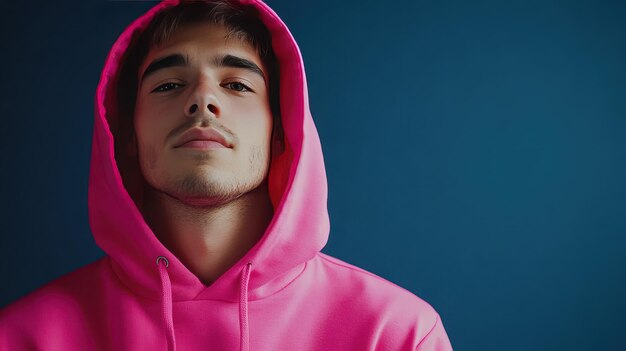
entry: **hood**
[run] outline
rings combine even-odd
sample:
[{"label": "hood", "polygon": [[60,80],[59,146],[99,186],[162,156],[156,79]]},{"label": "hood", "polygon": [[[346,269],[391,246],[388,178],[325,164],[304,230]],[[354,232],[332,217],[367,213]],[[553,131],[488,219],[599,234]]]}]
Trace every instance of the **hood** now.
[{"label": "hood", "polygon": [[164,297],[163,273],[159,267],[159,257],[167,258],[167,293],[172,301],[211,299],[238,301],[245,284],[246,299],[259,299],[278,291],[292,280],[304,269],[306,262],[315,256],[328,241],[329,223],[327,208],[327,184],[320,141],[309,110],[308,97],[303,61],[298,46],[286,26],[273,10],[261,1],[247,0],[242,2],[254,6],[258,11],[260,18],[270,32],[274,51],[280,67],[280,105],[285,141],[285,152],[271,160],[268,183],[270,195],[274,209],[274,216],[261,238],[250,251],[209,286],[205,285],[160,242],[147,224],[124,184],[115,156],[114,138],[111,126],[116,124],[116,87],[124,54],[159,11],[176,4],[180,1],[165,1],[158,4],[126,28],[114,44],[106,60],[97,89],[95,100],[95,118],[89,184],[89,213],[91,229],[97,243],[108,255],[113,269],[123,284],[135,294],[150,299],[160,299]]}]

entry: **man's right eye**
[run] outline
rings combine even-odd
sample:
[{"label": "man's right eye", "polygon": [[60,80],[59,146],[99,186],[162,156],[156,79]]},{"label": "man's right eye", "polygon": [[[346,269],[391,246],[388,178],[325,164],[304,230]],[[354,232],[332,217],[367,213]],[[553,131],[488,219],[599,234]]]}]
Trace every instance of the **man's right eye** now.
[{"label": "man's right eye", "polygon": [[163,92],[168,91],[174,89],[179,86],[181,86],[180,84],[172,82],[168,82],[161,85],[154,89],[152,92]]}]

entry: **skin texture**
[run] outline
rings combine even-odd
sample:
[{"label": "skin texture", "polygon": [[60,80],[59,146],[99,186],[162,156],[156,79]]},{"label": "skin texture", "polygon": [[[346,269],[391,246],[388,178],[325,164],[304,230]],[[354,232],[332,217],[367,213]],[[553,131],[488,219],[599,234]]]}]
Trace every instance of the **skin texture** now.
[{"label": "skin texture", "polygon": [[[141,210],[148,224],[162,243],[205,284],[209,285],[246,253],[260,238],[272,217],[273,212],[267,189],[267,177],[271,153],[272,120],[267,85],[267,72],[254,48],[236,38],[226,38],[227,30],[221,26],[210,24],[194,24],[182,27],[164,44],[151,50],[140,67],[139,78],[152,61],[172,54],[181,54],[188,58],[188,66],[167,67],[156,71],[139,83],[134,119],[135,137],[130,148],[136,155],[146,186]],[[207,130],[212,128],[224,136],[229,147],[211,149],[180,146],[182,134],[193,128]],[[252,61],[262,70],[265,78],[244,68],[216,66],[213,59],[220,55],[232,55]]]}]

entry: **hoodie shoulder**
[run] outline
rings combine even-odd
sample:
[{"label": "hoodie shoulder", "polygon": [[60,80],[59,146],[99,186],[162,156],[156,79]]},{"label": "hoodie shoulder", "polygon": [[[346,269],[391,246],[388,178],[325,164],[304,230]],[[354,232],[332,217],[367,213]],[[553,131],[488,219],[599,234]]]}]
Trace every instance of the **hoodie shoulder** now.
[{"label": "hoodie shoulder", "polygon": [[100,304],[93,303],[99,299],[102,286],[102,276],[111,274],[107,256],[58,278],[22,297],[0,310],[0,349],[26,349],[42,347],[40,341],[47,340],[61,339],[69,330],[76,331],[89,328],[88,318]]},{"label": "hoodie shoulder", "polygon": [[[419,346],[429,343],[431,338],[441,339],[444,345],[450,345],[438,313],[429,303],[407,290],[377,275],[328,255],[319,252],[317,257],[324,273],[328,280],[335,296],[349,295],[345,298],[338,298],[344,304],[341,308],[345,311],[346,305],[351,306],[362,319],[368,321],[368,327],[376,330],[379,334],[378,345],[385,346],[401,347],[396,343],[402,339],[401,349],[409,349],[414,350]],[[449,350],[445,347],[436,350]]]},{"label": "hoodie shoulder", "polygon": [[437,316],[436,310],[427,302],[408,290],[377,275],[366,270],[348,263],[339,259],[320,252],[318,257],[323,261],[325,266],[344,281],[349,281],[364,294],[369,294],[370,298],[380,299],[385,300],[393,297],[394,300],[404,305],[407,304],[418,310],[421,315],[425,316],[434,323]]}]

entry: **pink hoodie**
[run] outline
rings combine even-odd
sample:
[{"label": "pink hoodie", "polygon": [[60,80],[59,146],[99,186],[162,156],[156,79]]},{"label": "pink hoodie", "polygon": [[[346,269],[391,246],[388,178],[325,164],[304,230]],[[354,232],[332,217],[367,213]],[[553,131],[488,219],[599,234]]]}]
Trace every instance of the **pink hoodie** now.
[{"label": "pink hoodie", "polygon": [[113,46],[105,64],[97,90],[89,190],[89,212],[92,231],[98,245],[107,253],[105,257],[58,279],[6,307],[0,314],[0,350],[9,350],[389,350],[451,350],[451,346],[439,316],[431,306],[411,293],[375,275],[319,252],[328,240],[327,184],[320,141],[309,110],[307,88],[303,62],[297,45],[284,23],[267,5],[259,1],[247,0],[258,9],[262,20],[271,32],[274,51],[280,63],[280,96],[283,125],[288,146],[287,152],[272,160],[269,177],[270,193],[275,210],[274,216],[261,240],[239,261],[209,286],[205,285],[162,245],[148,226],[123,184],[114,156],[113,136],[109,128],[115,109],[115,85],[121,58],[131,40],[142,30],[158,11],[178,1],[169,1],[158,4],[126,29]]}]

